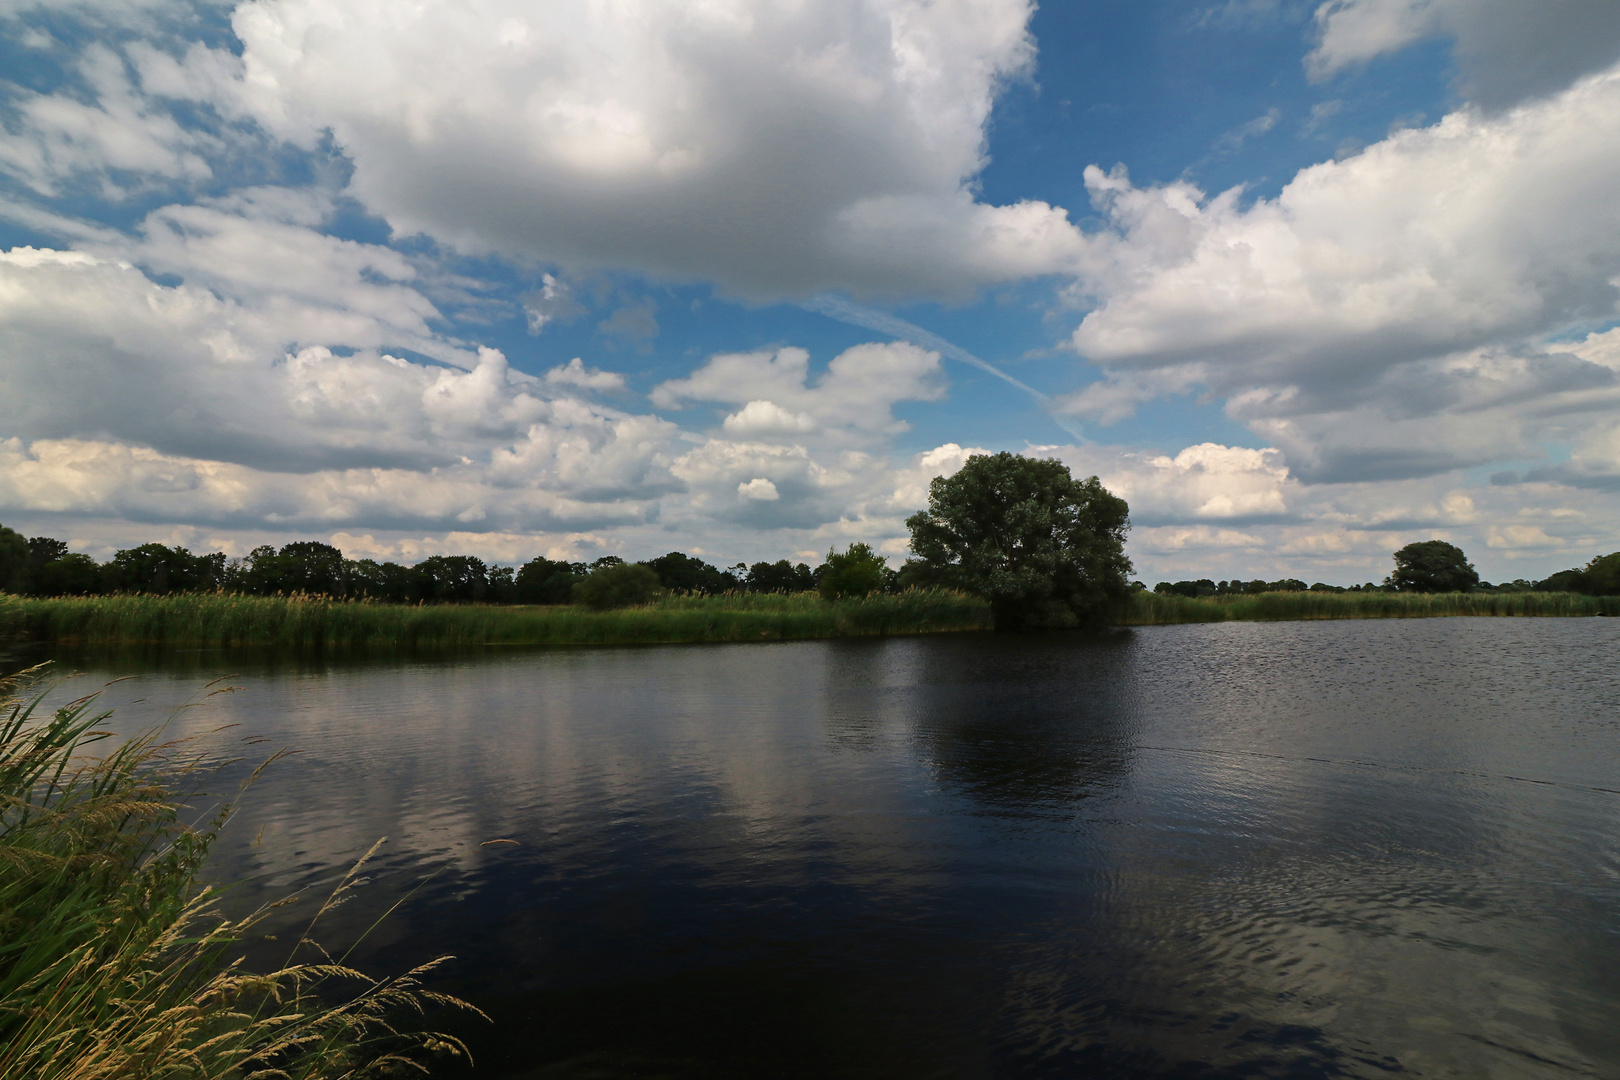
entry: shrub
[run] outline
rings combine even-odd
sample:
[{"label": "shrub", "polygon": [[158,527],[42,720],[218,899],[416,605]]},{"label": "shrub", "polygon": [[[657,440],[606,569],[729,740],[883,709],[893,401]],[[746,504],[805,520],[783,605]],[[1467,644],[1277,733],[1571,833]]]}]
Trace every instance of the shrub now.
[{"label": "shrub", "polygon": [[887,562],[864,542],[851,543],[843,554],[830,549],[817,587],[823,597],[830,600],[845,597],[863,597],[882,590],[887,579]]}]

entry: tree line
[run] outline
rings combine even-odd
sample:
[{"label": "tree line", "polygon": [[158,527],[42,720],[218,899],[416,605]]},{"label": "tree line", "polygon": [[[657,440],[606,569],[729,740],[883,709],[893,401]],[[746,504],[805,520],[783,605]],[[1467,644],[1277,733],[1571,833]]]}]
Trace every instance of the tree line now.
[{"label": "tree line", "polygon": [[[535,558],[519,567],[491,566],[472,556],[436,555],[412,566],[345,557],[335,546],[313,541],[258,547],[240,560],[152,543],[120,551],[103,565],[49,537],[26,538],[0,525],[0,591],[46,595],[215,591],[262,595],[302,594],[401,603],[584,604],[599,608],[645,603],[661,593],[818,592],[829,599],[934,586],[958,589],[987,599],[999,629],[1076,626],[1107,621],[1142,583],[1128,580],[1133,566],[1123,551],[1129,507],[1093,477],[1078,481],[1061,462],[1004,453],[971,456],[958,473],[931,481],[928,507],[906,520],[913,557],[896,571],[865,542],[830,551],[820,567],[782,560],[721,568],[681,551],[631,564],[613,555],[587,563]],[[1501,586],[1483,582],[1461,549],[1442,540],[1409,544],[1393,554],[1395,569],[1382,583],[1342,587],[1293,579],[1160,582],[1153,591],[1194,597],[1269,592],[1324,591],[1444,592],[1550,590],[1620,596],[1620,553],[1595,558],[1583,568],[1559,572],[1540,582],[1520,580]]]},{"label": "tree line", "polygon": [[1409,544],[1392,554],[1396,568],[1380,583],[1371,582],[1344,587],[1319,582],[1309,585],[1299,579],[1214,581],[1207,579],[1162,582],[1153,587],[1156,593],[1194,597],[1208,597],[1276,592],[1409,592],[1428,593],[1451,592],[1572,592],[1597,596],[1620,595],[1620,552],[1596,557],[1581,568],[1560,571],[1538,581],[1523,579],[1497,584],[1483,581],[1461,548],[1444,541],[1432,540]]},{"label": "tree line", "polygon": [[819,567],[782,560],[721,568],[679,551],[633,564],[609,555],[588,563],[536,558],[518,567],[487,564],[473,555],[436,555],[414,565],[347,557],[333,545],[311,541],[259,547],[235,560],[220,552],[195,554],[183,547],[150,543],[117,551],[105,564],[70,550],[64,541],[48,537],[27,537],[0,525],[0,591],[37,596],[76,596],[127,593],[165,594],[221,591],[251,595],[306,595],[396,603],[587,604],[604,607],[644,602],[660,591],[704,596],[730,592],[797,592],[817,590],[833,597],[899,589],[899,575],[866,543],[851,544],[844,552],[832,551]]}]

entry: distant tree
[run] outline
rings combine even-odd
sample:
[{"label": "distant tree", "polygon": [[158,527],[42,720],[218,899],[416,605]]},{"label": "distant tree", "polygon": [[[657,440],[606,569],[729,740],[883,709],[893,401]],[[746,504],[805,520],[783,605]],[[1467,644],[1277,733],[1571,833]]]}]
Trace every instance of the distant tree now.
[{"label": "distant tree", "polygon": [[226,587],[232,590],[257,595],[283,595],[302,594],[344,597],[354,591],[351,579],[354,563],[346,559],[340,550],[328,544],[312,541],[297,541],[283,546],[279,551],[268,545],[257,547],[242,559],[229,567],[226,574]]},{"label": "distant tree", "polygon": [[91,557],[82,553],[67,553],[34,570],[30,589],[34,594],[42,596],[66,596],[89,595],[99,593],[103,587],[102,567]]},{"label": "distant tree", "polygon": [[[424,583],[414,568],[391,562],[378,562],[368,559],[351,561],[346,567],[353,595],[382,602],[412,604],[431,598],[423,595],[421,587]],[[427,586],[431,587],[431,581],[426,581]]]},{"label": "distant tree", "polygon": [[280,549],[277,559],[281,566],[282,584],[278,591],[342,597],[349,593],[348,565],[341,550],[329,544],[311,541],[300,541],[287,544]]},{"label": "distant tree", "polygon": [[[1218,585],[1210,579],[1198,579],[1173,582],[1159,582],[1153,588],[1156,593],[1182,596],[1192,598],[1213,596],[1227,592],[1245,592],[1244,582],[1223,582]],[[1223,587],[1230,585],[1229,589]]]},{"label": "distant tree", "polygon": [[33,537],[28,539],[29,564],[31,572],[68,554],[68,545],[65,541],[48,537]]},{"label": "distant tree", "polygon": [[494,566],[488,568],[486,576],[487,584],[485,601],[492,604],[510,604],[515,602],[515,569],[509,566]]},{"label": "distant tree", "polygon": [[443,602],[469,603],[484,600],[488,590],[487,567],[481,560],[471,556],[452,556],[438,555],[424,560],[414,568],[422,598]]},{"label": "distant tree", "polygon": [[1441,540],[1431,540],[1407,545],[1394,553],[1395,570],[1386,583],[1401,592],[1469,592],[1479,584],[1479,575],[1460,548]]},{"label": "distant tree", "polygon": [[113,559],[101,569],[107,591],[162,594],[209,591],[222,586],[227,556],[222,553],[195,556],[185,548],[151,543],[115,552]]},{"label": "distant tree", "polygon": [[22,593],[27,586],[30,557],[28,542],[22,535],[7,527],[0,526],[0,592]]},{"label": "distant tree", "polygon": [[849,545],[845,552],[840,553],[830,548],[817,587],[822,596],[827,599],[866,595],[883,590],[888,577],[886,560],[864,542],[857,542]]},{"label": "distant tree", "polygon": [[559,561],[537,556],[518,569],[514,584],[514,596],[517,603],[554,605],[572,603],[573,587],[582,580],[588,571],[582,563]]},{"label": "distant tree", "polygon": [[747,567],[746,587],[749,592],[772,593],[788,593],[814,590],[816,582],[813,570],[805,563],[792,564],[786,558],[773,563],[759,562]]},{"label": "distant tree", "polygon": [[1590,561],[1583,570],[1584,582],[1584,590],[1590,594],[1603,596],[1620,595],[1620,551],[1605,556],[1597,557]]},{"label": "distant tree", "polygon": [[1077,482],[1062,463],[1004,453],[972,456],[954,476],[937,478],[930,484],[929,509],[908,519],[913,553],[951,583],[988,598],[997,628],[1068,626],[1100,621],[1126,597],[1130,560],[1124,555],[1124,538],[1129,526],[1127,502],[1108,492],[1096,477]]},{"label": "distant tree", "polygon": [[680,552],[674,551],[643,563],[656,573],[662,587],[670,591],[703,595],[712,595],[737,589],[740,583],[735,576],[700,559]]},{"label": "distant tree", "polygon": [[599,610],[639,605],[652,602],[662,591],[657,574],[650,568],[641,564],[627,564],[620,561],[597,566],[584,579],[574,586],[573,592],[575,601]]}]

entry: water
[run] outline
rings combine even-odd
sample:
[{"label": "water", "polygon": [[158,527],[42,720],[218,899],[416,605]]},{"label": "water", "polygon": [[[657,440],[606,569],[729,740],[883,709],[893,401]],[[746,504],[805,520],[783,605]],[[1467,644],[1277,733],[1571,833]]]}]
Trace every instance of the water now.
[{"label": "water", "polygon": [[[1447,619],[1168,627],[1091,636],[937,638],[513,653],[461,662],[252,668],[173,724],[212,745],[262,757],[269,746],[298,749],[260,780],[219,848],[214,873],[251,879],[229,901],[239,908],[324,881],[386,835],[374,880],[325,927],[327,941],[351,939],[436,867],[451,863],[367,938],[354,957],[378,971],[453,952],[438,986],[475,1000],[497,1023],[456,1026],[475,1046],[480,1076],[544,1078],[693,1077],[1620,1077],[1620,621]],[[157,668],[103,663],[75,687],[136,671],[106,692],[125,728],[149,722],[192,694],[224,659],[197,653]]]}]

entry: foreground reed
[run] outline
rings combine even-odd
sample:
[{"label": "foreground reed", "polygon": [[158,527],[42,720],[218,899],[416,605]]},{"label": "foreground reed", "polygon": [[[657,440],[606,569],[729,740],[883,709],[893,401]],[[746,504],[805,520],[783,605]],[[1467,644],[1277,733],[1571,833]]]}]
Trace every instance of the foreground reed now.
[{"label": "foreground reed", "polygon": [[132,595],[50,598],[0,596],[0,637],[93,646],[141,644],[289,649],[298,651],[413,652],[487,646],[749,641],[923,633],[989,628],[989,606],[964,594],[942,590],[913,590],[898,594],[827,601],[814,594],[730,594],[706,597],[669,597],[647,606],[604,611],[583,608],[464,605],[416,606],[337,601],[321,597],[254,597],[228,594]]},{"label": "foreground reed", "polygon": [[[393,1018],[420,1013],[425,1003],[462,1004],[420,988],[430,964],[397,979],[373,980],[331,959],[303,934],[286,964],[267,974],[251,974],[233,959],[266,910],[242,921],[225,918],[215,910],[216,891],[198,884],[197,875],[229,807],[200,829],[183,823],[184,801],[202,772],[181,743],[163,743],[155,732],[126,742],[100,757],[83,757],[84,749],[108,738],[88,697],[37,720],[39,698],[24,680],[0,684],[0,1078],[25,1080],[316,1080],[380,1076],[419,1070],[425,1057],[464,1050],[453,1038],[397,1030]],[[352,870],[317,914],[316,920],[355,882]]]},{"label": "foreground reed", "polygon": [[1276,592],[1192,598],[1154,593],[1137,593],[1119,621],[1124,625],[1156,625],[1228,621],[1295,621],[1306,620],[1488,616],[1554,617],[1620,615],[1620,597],[1595,597],[1578,594],[1548,592],[1423,594],[1383,592]]}]

